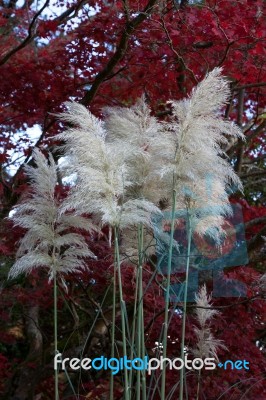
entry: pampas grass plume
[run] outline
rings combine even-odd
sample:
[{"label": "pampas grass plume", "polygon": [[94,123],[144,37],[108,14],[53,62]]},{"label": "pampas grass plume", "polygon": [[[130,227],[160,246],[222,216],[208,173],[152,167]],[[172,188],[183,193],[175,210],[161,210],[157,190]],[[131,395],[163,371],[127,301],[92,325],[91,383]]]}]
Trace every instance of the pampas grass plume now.
[{"label": "pampas grass plume", "polygon": [[90,232],[99,229],[83,217],[79,215],[71,215],[62,211],[64,208],[64,202],[60,203],[55,194],[55,190],[57,181],[57,170],[53,157],[49,154],[49,162],[45,157],[37,148],[33,153],[33,160],[36,167],[26,166],[25,170],[30,181],[30,192],[19,205],[15,207],[14,212],[11,218],[16,226],[26,229],[26,233],[21,240],[19,246],[17,253],[17,259],[15,263],[11,268],[9,274],[9,278],[15,278],[22,273],[28,274],[34,269],[40,267],[48,267],[49,281],[53,278],[55,273],[60,275],[79,271],[87,266],[84,258],[91,257],[95,258],[95,255],[89,250],[84,238],[81,234],[70,232],[75,228],[85,230]]},{"label": "pampas grass plume", "polygon": [[226,349],[226,347],[221,340],[215,339],[211,331],[210,327],[210,323],[213,318],[219,316],[220,313],[216,310],[212,308],[211,300],[211,296],[207,294],[206,286],[204,284],[199,290],[198,294],[195,295],[196,308],[195,315],[197,323],[197,326],[194,326],[194,330],[197,340],[196,347],[192,351],[194,356],[204,359],[205,358],[212,357],[218,360],[217,353],[219,349]]},{"label": "pampas grass plume", "polygon": [[57,136],[58,140],[62,140],[66,143],[63,148],[69,160],[69,170],[77,174],[77,180],[65,205],[65,209],[70,209],[81,210],[87,213],[91,213],[100,221],[102,225],[107,225],[123,229],[128,226],[136,225],[140,223],[151,226],[151,214],[160,212],[158,208],[151,202],[144,198],[127,198],[126,193],[134,184],[128,161],[136,156],[138,150],[132,150],[131,144],[127,141],[123,142],[123,147],[110,144],[106,141],[107,133],[105,126],[99,119],[95,117],[83,106],[79,104],[67,102],[68,112],[61,114],[61,119],[69,123],[73,126]]}]

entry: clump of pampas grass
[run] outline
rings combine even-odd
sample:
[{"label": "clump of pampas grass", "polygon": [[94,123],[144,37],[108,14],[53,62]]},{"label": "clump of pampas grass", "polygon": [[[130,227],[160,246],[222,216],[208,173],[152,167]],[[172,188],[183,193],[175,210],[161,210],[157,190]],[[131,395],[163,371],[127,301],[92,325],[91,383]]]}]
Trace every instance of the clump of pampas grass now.
[{"label": "clump of pampas grass", "polygon": [[[116,284],[116,275],[117,273],[121,315],[121,328],[123,340],[123,356],[127,357],[126,323],[127,319],[125,303],[123,297],[123,289],[121,273],[120,250],[120,232],[130,227],[152,227],[152,215],[160,213],[159,208],[151,201],[138,193],[133,196],[128,195],[133,187],[136,187],[135,176],[132,172],[133,164],[138,162],[141,151],[138,146],[134,146],[127,140],[120,144],[107,142],[107,131],[102,121],[95,117],[83,105],[70,102],[66,103],[68,110],[59,117],[71,126],[56,137],[65,143],[62,147],[68,158],[70,172],[76,174],[76,183],[73,187],[66,201],[65,210],[73,209],[92,214],[101,226],[108,226],[110,245],[112,231],[114,231],[114,248],[115,268],[113,292],[112,341],[111,357],[114,356],[115,306]],[[124,368],[125,390],[125,399],[129,400],[129,382],[128,371]],[[110,386],[110,393],[113,393],[113,377]],[[141,179],[136,185],[144,187]]]},{"label": "clump of pampas grass", "polygon": [[30,181],[30,190],[21,203],[15,207],[11,218],[14,223],[14,225],[26,229],[26,234],[21,238],[17,254],[17,260],[11,268],[9,274],[9,278],[15,278],[22,273],[29,274],[34,268],[44,267],[48,268],[49,281],[56,275],[62,276],[69,273],[77,272],[86,267],[85,258],[90,257],[95,258],[95,255],[89,250],[84,238],[81,234],[73,233],[73,229],[78,228],[90,232],[99,229],[87,219],[79,215],[71,215],[63,211],[64,207],[64,201],[60,202],[56,195],[55,191],[57,182],[57,169],[53,157],[49,155],[49,162],[39,150],[35,149],[33,153],[33,160],[36,167],[25,165],[25,171]]}]

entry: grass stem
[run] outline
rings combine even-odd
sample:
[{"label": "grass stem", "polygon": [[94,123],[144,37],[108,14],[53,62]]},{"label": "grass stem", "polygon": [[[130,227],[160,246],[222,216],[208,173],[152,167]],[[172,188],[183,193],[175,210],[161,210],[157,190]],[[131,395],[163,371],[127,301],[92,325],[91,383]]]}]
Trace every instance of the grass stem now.
[{"label": "grass stem", "polygon": [[[54,295],[54,343],[55,357],[58,353],[58,335],[57,328],[58,330],[57,311],[57,280],[56,271],[54,271],[53,281]],[[59,400],[59,396],[58,379],[58,371],[56,367],[55,372],[55,400]]]},{"label": "grass stem", "polygon": [[[184,296],[183,317],[182,324],[181,349],[181,358],[184,362],[185,356],[185,335],[186,323],[187,301],[188,288],[189,272],[190,259],[191,241],[191,217],[188,209],[187,214],[187,249],[186,270]],[[185,378],[184,369],[183,367],[180,371],[180,387],[179,400],[183,400],[184,376]]]},{"label": "grass stem", "polygon": [[[115,331],[116,311],[116,269],[114,269],[113,283],[113,287],[112,310],[112,318],[111,337],[111,358],[114,358],[115,352]],[[114,400],[114,376],[111,370],[110,379],[110,400]]]},{"label": "grass stem", "polygon": [[[170,284],[172,261],[173,244],[174,236],[175,217],[176,201],[176,190],[173,190],[171,220],[170,238],[169,247],[168,257],[167,274],[166,288],[165,297],[165,313],[164,317],[163,336],[163,358],[166,358],[167,354],[167,344],[168,322],[168,318],[170,298]],[[161,386],[161,399],[165,399],[166,372],[166,363],[163,363],[162,377]]]},{"label": "grass stem", "polygon": [[[125,303],[123,297],[122,283],[121,270],[120,260],[119,245],[119,240],[118,227],[115,227],[115,258],[118,275],[119,296],[120,300],[121,315],[122,333],[123,351],[123,355],[127,360],[127,348],[126,327],[126,314],[125,316],[126,310]],[[125,366],[124,369],[124,398],[125,400],[129,400],[129,393],[128,376],[128,372]]]}]

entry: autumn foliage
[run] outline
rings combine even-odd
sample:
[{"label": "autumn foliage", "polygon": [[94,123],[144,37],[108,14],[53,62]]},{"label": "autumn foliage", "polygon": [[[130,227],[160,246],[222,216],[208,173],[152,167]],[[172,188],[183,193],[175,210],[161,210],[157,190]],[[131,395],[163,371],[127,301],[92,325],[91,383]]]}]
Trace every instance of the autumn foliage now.
[{"label": "autumn foliage", "polygon": [[[167,101],[183,99],[205,75],[215,67],[221,67],[230,84],[231,96],[229,103],[223,110],[225,118],[239,125],[247,141],[231,140],[226,150],[231,163],[244,185],[244,192],[232,194],[230,201],[242,205],[249,259],[248,265],[224,268],[224,291],[233,279],[240,281],[246,286],[246,297],[213,298],[213,306],[221,313],[210,324],[215,338],[223,341],[227,348],[219,351],[219,360],[249,360],[250,370],[225,370],[203,371],[201,380],[200,399],[265,400],[266,334],[265,280],[266,228],[265,155],[266,99],[265,1],[261,0],[247,1],[216,0],[196,1],[183,0],[51,1],[47,0],[43,2],[7,0],[0,2],[0,128],[0,214],[0,265],[1,293],[0,318],[0,397],[4,399],[29,400],[52,399],[54,394],[53,359],[52,287],[44,271],[35,271],[27,277],[22,275],[13,280],[7,280],[8,272],[14,263],[19,241],[25,232],[7,219],[13,207],[20,202],[28,191],[28,183],[23,167],[24,163],[32,165],[32,149],[37,146],[45,154],[51,150],[57,164],[62,154],[54,137],[66,127],[54,114],[65,110],[64,101],[74,100],[86,106],[98,117],[103,118],[103,108],[107,106],[131,106],[143,93],[153,114],[162,121],[168,121],[172,111]],[[83,354],[92,357],[110,354],[110,324],[112,311],[113,249],[109,247],[108,229],[103,228],[102,232],[91,235],[81,230],[76,232],[82,235],[97,259],[89,260],[87,269],[80,274],[69,274],[66,279],[68,292],[59,286],[59,347],[67,356],[74,357],[82,350]],[[146,348],[151,355],[160,335],[163,321],[164,298],[160,280],[154,279],[154,259],[148,260],[143,273]],[[107,399],[109,391],[109,376],[102,371],[88,373],[71,373],[69,377],[79,397],[75,397],[65,374],[60,375],[60,399]],[[129,317],[133,314],[135,270],[132,264],[124,264],[122,271],[123,288]],[[174,312],[169,329],[168,353],[170,357],[180,357],[181,317]],[[188,318],[186,341],[189,348],[195,344],[195,305],[192,301],[188,306]],[[178,398],[179,373],[167,370],[167,398]],[[197,373],[187,375],[187,400],[194,400],[198,379]],[[121,376],[117,375],[114,383],[115,399],[123,399],[123,387]],[[69,189],[58,175],[57,196],[63,200]],[[200,278],[200,284],[206,283],[209,294],[213,289],[212,277],[204,273]],[[116,321],[120,323],[121,315],[117,312]],[[155,392],[154,399],[160,399],[159,392]]]}]

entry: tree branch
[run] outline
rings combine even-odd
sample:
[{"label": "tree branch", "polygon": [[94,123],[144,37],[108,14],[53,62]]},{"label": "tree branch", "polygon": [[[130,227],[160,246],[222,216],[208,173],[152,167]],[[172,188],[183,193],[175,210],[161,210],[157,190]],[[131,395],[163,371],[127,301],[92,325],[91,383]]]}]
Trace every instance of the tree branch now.
[{"label": "tree branch", "polygon": [[250,172],[251,173],[240,174],[240,178],[243,179],[256,176],[266,175],[266,170],[261,171],[260,169],[260,171]]},{"label": "tree branch", "polygon": [[247,135],[247,141],[249,142],[258,135],[259,135],[266,126],[266,119],[253,131],[252,132],[248,137]]},{"label": "tree branch", "polygon": [[261,155],[255,158],[246,160],[242,163],[245,165],[256,164],[254,163],[259,162],[265,159],[266,158],[266,154],[261,154]]},{"label": "tree branch", "polygon": [[[45,4],[43,6],[35,15],[32,20],[28,29],[28,34],[26,38],[17,46],[8,52],[0,61],[0,66],[5,64],[14,54],[24,48],[29,44],[37,37],[37,32],[33,33],[34,28],[36,27],[37,19],[43,11],[49,4],[50,0],[46,0]],[[70,15],[74,12],[73,17],[75,17],[82,6],[89,2],[87,1],[89,0],[82,0],[77,4],[73,5],[52,21],[57,21],[61,23],[67,20]]]},{"label": "tree branch", "polygon": [[90,89],[81,100],[80,103],[84,105],[87,105],[91,103],[97,93],[99,88],[102,83],[108,76],[112,72],[115,67],[123,58],[127,49],[128,45],[129,39],[134,30],[152,13],[154,7],[158,0],[150,0],[144,10],[137,15],[133,20],[126,23],[125,29],[121,36],[119,44],[118,44],[115,52],[107,64],[97,75]]},{"label": "tree branch", "polygon": [[33,33],[34,28],[35,30],[37,19],[43,11],[48,5],[50,1],[51,0],[46,0],[46,1],[41,9],[36,13],[31,22],[28,29],[28,34],[26,38],[17,46],[8,52],[0,61],[0,66],[4,64],[9,60],[11,56],[28,45],[36,36],[36,33]]},{"label": "tree branch", "polygon": [[258,87],[266,86],[266,82],[257,82],[259,83],[254,83],[238,86],[237,86],[233,88],[233,91],[236,91],[249,88]]},{"label": "tree branch", "polygon": [[[238,110],[237,123],[240,128],[242,128],[243,117],[244,107],[244,97],[245,99],[244,93],[244,89],[242,89],[239,91],[238,102]],[[241,142],[238,148],[236,165],[235,168],[236,172],[239,173],[241,172],[243,160],[244,150],[244,146],[243,142]]]},{"label": "tree branch", "polygon": [[88,3],[88,0],[82,0],[77,4],[73,5],[59,16],[54,19],[54,21],[64,22],[70,16],[72,12],[74,12],[73,16],[71,18],[76,16],[78,12],[81,8],[81,7],[87,3]]},{"label": "tree branch", "polygon": [[259,217],[249,221],[245,223],[245,229],[247,229],[255,225],[260,224],[266,222],[266,216],[262,217]]},{"label": "tree branch", "polygon": [[[251,302],[262,298],[261,297],[260,295],[255,295],[249,298],[238,302],[232,303],[222,306],[213,306],[209,307],[199,306],[195,304],[187,304],[187,307],[193,309],[199,308],[200,309],[214,310],[225,309],[239,305],[240,305]],[[162,309],[160,311],[156,313],[146,325],[145,328],[145,332],[147,332],[153,324],[157,318],[161,316],[164,312],[166,310]],[[174,304],[176,309],[177,308],[183,308],[183,303],[177,303],[179,304]]]}]

